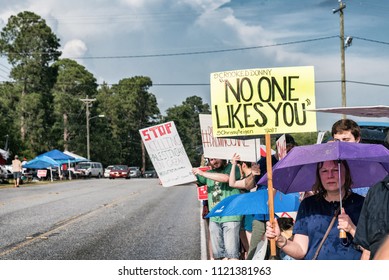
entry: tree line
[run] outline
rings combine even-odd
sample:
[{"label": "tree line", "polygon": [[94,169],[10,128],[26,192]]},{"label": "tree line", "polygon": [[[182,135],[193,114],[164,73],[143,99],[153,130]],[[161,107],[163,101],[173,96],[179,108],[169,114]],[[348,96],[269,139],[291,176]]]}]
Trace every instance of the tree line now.
[{"label": "tree line", "polygon": [[[12,156],[16,154],[29,159],[52,149],[66,150],[87,157],[86,124],[88,118],[90,129],[90,160],[102,162],[105,166],[109,164],[125,164],[149,169],[151,165],[140,137],[139,129],[169,121],[174,121],[188,155],[193,166],[199,165],[201,158],[201,137],[198,113],[210,113],[210,106],[197,96],[191,96],[180,105],[169,108],[164,117],[160,112],[155,95],[149,91],[153,84],[151,79],[145,76],[125,77],[116,84],[110,86],[105,83],[98,85],[95,77],[85,67],[70,59],[61,59],[60,41],[43,18],[32,12],[26,11],[11,16],[0,34],[0,55],[6,58],[11,68],[9,76],[11,81],[0,83],[0,147],[2,148],[7,144]],[[82,99],[91,101],[86,103]]]}]

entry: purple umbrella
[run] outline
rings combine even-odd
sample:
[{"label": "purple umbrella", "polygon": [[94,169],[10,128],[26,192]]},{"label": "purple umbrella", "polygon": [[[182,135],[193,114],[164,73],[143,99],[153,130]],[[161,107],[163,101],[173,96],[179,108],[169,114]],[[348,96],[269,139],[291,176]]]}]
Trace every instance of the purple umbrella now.
[{"label": "purple umbrella", "polygon": [[[365,187],[369,187],[382,180],[389,172],[389,151],[384,145],[343,142],[337,141],[328,143],[294,147],[288,154],[273,167],[273,184],[274,188],[286,194],[289,193],[311,191],[316,179],[316,170],[318,162],[333,160],[346,160],[349,166],[351,176],[353,183],[352,188]],[[267,185],[267,173],[260,180],[257,184]]]}]

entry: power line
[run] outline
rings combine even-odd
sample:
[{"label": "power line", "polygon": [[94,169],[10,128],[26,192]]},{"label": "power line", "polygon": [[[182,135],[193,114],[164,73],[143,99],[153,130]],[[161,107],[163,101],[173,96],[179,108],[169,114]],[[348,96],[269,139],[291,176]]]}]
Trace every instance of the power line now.
[{"label": "power line", "polygon": [[189,52],[178,53],[156,54],[135,55],[117,56],[100,56],[78,57],[68,57],[71,59],[121,59],[142,58],[159,57],[178,56],[195,55],[206,54],[217,53],[230,52],[248,50],[273,47],[305,43],[309,42],[325,40],[335,38],[339,38],[338,34],[333,36],[330,36],[303,40],[287,42],[283,43],[279,43],[267,45],[249,47],[235,48],[231,49],[211,50],[207,51]]},{"label": "power line", "polygon": [[[210,86],[210,83],[153,83],[152,87],[153,86],[159,86],[163,87],[164,86],[177,87],[181,87],[202,86]],[[389,87],[389,84],[366,82],[350,80],[346,80],[347,83],[361,84],[364,85],[374,86]],[[342,81],[340,80],[320,80],[314,82],[317,84],[335,83],[339,83]],[[110,86],[117,85],[117,83],[104,83],[100,84],[96,84],[99,86],[104,86],[102,85]],[[69,85],[73,83],[58,83],[56,84],[65,85]],[[11,83],[17,83],[19,82],[13,81]]]},{"label": "power line", "polygon": [[368,82],[351,81],[346,81],[349,83],[361,84],[366,85],[378,86],[385,87],[389,87],[389,85],[387,84],[372,83]]},{"label": "power line", "polygon": [[[317,38],[294,41],[257,46],[236,48],[228,49],[212,50],[202,51],[176,53],[156,54],[133,55],[111,56],[103,56],[67,57],[70,59],[126,59],[141,58],[164,57],[181,56],[196,55],[217,53],[221,53],[230,52],[250,50],[257,49],[275,47],[306,43],[310,42],[326,40],[334,38],[340,38],[340,35],[332,35],[334,36],[321,37]],[[378,40],[371,39],[355,36],[349,36],[355,39],[363,40],[374,43],[389,45],[389,42],[386,42]],[[0,64],[5,69],[9,70],[5,65]]]},{"label": "power line", "polygon": [[[181,83],[183,84],[175,83],[153,83],[153,86],[210,86],[210,83]],[[365,85],[374,86],[389,87],[389,84],[385,84],[368,82],[356,81],[350,80],[346,80],[346,83],[352,83]],[[322,81],[315,81],[316,84],[335,83],[339,83],[342,81],[340,80],[324,80]]]},{"label": "power line", "polygon": [[381,41],[370,39],[360,37],[352,36],[350,37],[354,37],[352,38],[357,39],[371,42],[380,44],[389,45],[389,43],[387,42]]}]

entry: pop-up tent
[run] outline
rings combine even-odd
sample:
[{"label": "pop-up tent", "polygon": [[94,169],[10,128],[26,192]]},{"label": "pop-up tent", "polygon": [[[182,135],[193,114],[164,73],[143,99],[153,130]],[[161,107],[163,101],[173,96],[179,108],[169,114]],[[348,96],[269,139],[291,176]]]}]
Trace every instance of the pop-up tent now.
[{"label": "pop-up tent", "polygon": [[[61,172],[60,165],[69,163],[75,161],[75,158],[64,153],[56,149],[47,152],[37,156],[37,157],[23,165],[24,168],[35,168],[33,169],[45,168],[58,167],[59,175]],[[29,165],[32,161],[34,165]]]},{"label": "pop-up tent", "polygon": [[31,160],[26,163],[27,164],[22,165],[23,168],[40,169],[46,168],[59,167],[59,163],[52,159],[52,158],[45,156],[38,156]]},{"label": "pop-up tent", "polygon": [[69,151],[66,151],[66,149],[63,153],[74,158],[75,159],[70,162],[84,162],[91,161],[86,158],[76,154]]},{"label": "pop-up tent", "polygon": [[51,182],[52,180],[53,182],[52,168],[54,167],[59,169],[60,164],[51,158],[43,155],[41,155],[36,157],[30,161],[29,160],[26,164],[22,165],[23,168],[40,169],[50,169]]},{"label": "pop-up tent", "polygon": [[52,149],[54,150],[49,151],[38,156],[38,157],[42,156],[46,156],[51,158],[57,162],[57,163],[61,164],[70,162],[74,162],[76,159],[72,156],[66,154],[56,149]]}]

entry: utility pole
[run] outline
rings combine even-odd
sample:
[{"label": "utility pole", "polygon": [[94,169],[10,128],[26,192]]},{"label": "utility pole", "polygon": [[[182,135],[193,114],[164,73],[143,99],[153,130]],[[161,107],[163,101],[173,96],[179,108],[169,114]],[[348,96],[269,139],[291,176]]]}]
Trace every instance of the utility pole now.
[{"label": "utility pole", "polygon": [[[334,15],[335,13],[339,12],[340,16],[340,40],[341,60],[341,79],[342,103],[342,107],[346,107],[346,85],[345,64],[345,48],[344,27],[344,15],[343,11],[346,7],[346,5],[340,0],[339,1],[339,8],[333,10]],[[344,120],[347,116],[343,114],[343,118]]]},{"label": "utility pole", "polygon": [[88,94],[85,99],[80,99],[86,106],[86,120],[87,138],[87,157],[90,161],[90,142],[89,127],[90,113],[89,109],[92,105],[93,102],[97,100],[95,98],[93,99],[88,98]]}]

